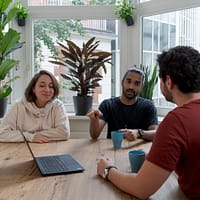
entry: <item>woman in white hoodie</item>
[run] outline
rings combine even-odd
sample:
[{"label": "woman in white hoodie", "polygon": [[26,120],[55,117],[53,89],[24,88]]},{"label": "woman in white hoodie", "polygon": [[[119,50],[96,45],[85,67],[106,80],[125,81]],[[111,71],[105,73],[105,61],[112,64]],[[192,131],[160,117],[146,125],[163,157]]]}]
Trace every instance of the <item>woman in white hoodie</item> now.
[{"label": "woman in white hoodie", "polygon": [[24,140],[20,132],[21,130],[29,142],[43,143],[50,142],[56,140],[65,140],[69,139],[70,133],[70,129],[68,116],[65,109],[63,102],[62,102],[56,98],[59,93],[59,85],[54,75],[49,72],[45,70],[40,70],[32,79],[26,88],[24,97],[19,101],[14,104],[8,111],[5,116],[0,126],[0,142],[20,142]]}]

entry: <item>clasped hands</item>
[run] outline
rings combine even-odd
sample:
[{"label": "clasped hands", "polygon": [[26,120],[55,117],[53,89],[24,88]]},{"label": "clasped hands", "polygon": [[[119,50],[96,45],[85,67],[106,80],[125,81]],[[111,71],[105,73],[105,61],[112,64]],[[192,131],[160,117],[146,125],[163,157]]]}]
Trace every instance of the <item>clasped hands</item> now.
[{"label": "clasped hands", "polygon": [[35,143],[47,143],[53,141],[51,139],[47,137],[37,133],[37,134],[34,135],[32,142]]},{"label": "clasped hands", "polygon": [[137,139],[138,137],[138,130],[136,129],[121,129],[117,130],[120,131],[124,132],[124,138],[129,141],[133,141]]}]

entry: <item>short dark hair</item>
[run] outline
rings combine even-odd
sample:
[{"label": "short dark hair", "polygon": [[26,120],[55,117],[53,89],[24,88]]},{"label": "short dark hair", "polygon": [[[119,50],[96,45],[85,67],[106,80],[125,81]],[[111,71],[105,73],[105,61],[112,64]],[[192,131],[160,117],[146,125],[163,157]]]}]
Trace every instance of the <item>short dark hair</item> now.
[{"label": "short dark hair", "polygon": [[51,78],[53,85],[54,91],[54,95],[52,99],[56,98],[58,96],[59,92],[59,84],[55,77],[51,72],[45,70],[41,70],[37,73],[36,73],[29,83],[26,89],[25,90],[25,94],[26,100],[30,102],[34,102],[36,101],[36,97],[33,91],[33,89],[35,86],[39,78],[43,75],[47,75]]},{"label": "short dark hair", "polygon": [[129,72],[130,73],[137,73],[142,76],[143,81],[144,80],[144,76],[145,76],[144,72],[139,68],[134,66],[135,67],[132,67],[128,68],[128,69],[124,75],[122,81],[124,81]]},{"label": "short dark hair", "polygon": [[169,75],[172,80],[178,87],[181,92],[186,93],[195,92],[199,92],[200,90],[200,54],[198,51],[191,47],[187,46],[177,46],[173,48],[172,48],[167,51],[163,51],[159,56],[158,54],[157,60],[159,67],[159,77],[165,82],[166,80],[166,76]]}]

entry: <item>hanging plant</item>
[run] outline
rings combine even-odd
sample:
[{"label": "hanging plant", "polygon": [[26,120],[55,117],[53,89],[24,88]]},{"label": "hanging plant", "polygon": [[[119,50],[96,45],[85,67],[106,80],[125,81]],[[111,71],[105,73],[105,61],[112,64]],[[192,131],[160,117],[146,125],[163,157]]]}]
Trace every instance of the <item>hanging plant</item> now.
[{"label": "hanging plant", "polygon": [[117,6],[115,10],[115,14],[121,19],[125,20],[128,26],[130,26],[134,24],[134,17],[136,14],[136,9],[132,4],[130,0],[123,0],[122,2],[118,2]]},{"label": "hanging plant", "polygon": [[14,7],[18,9],[16,16],[17,21],[19,26],[25,26],[25,21],[28,16],[29,12],[29,10],[25,7],[23,6],[22,2],[16,2],[14,5]]}]

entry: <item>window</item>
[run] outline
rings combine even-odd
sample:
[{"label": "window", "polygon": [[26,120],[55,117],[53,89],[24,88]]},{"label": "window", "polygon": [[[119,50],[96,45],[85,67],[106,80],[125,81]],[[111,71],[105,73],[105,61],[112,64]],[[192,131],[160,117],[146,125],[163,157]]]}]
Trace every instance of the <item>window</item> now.
[{"label": "window", "polygon": [[[55,55],[58,46],[55,41],[57,41],[65,43],[64,39],[69,39],[81,46],[83,42],[87,41],[90,38],[95,36],[96,40],[100,40],[99,50],[103,50],[105,51],[112,52],[112,62],[115,67],[119,66],[118,52],[118,37],[116,29],[116,25],[117,21],[113,20],[60,20],[62,19],[51,20],[46,19],[44,20],[35,20],[33,23],[34,31],[34,70],[35,72],[41,69],[45,69],[51,71],[57,78],[61,86],[61,92],[59,98],[67,105],[69,110],[73,113],[73,107],[68,105],[73,105],[72,95],[76,95],[76,93],[67,89],[66,79],[65,81],[59,74],[64,71],[64,67],[59,67],[54,65],[49,62],[51,56]],[[110,97],[116,94],[111,94],[111,77],[113,72],[111,65],[107,65],[107,73],[103,74],[104,78],[101,82],[101,87],[95,89],[93,104],[97,105],[103,100]]]},{"label": "window", "polygon": [[[192,8],[194,9],[189,9],[157,15],[149,16],[143,18],[143,47],[142,51],[143,57],[143,64],[147,65],[151,65],[153,66],[156,62],[156,55],[160,53],[164,50],[166,50],[177,45],[185,45],[192,46],[200,51],[200,39],[199,41],[200,27],[199,23],[200,17],[200,8]],[[175,105],[166,101],[161,92],[158,84],[154,93],[154,100],[157,107],[166,107],[173,108]]]},{"label": "window", "polygon": [[[34,55],[34,51],[33,47],[34,41],[31,36],[36,34],[34,24],[42,21],[40,20],[74,20],[74,23],[80,22],[84,27],[80,29],[86,31],[88,35],[80,36],[79,32],[75,31],[69,36],[80,42],[84,40],[84,37],[97,36],[97,38],[108,44],[108,48],[114,53],[113,59],[114,65],[108,74],[109,78],[104,77],[103,82],[107,82],[107,88],[102,90],[98,95],[98,102],[107,97],[120,95],[121,91],[120,81],[127,68],[134,65],[144,64],[154,66],[157,54],[164,50],[179,44],[182,45],[190,45],[197,49],[200,49],[200,37],[199,39],[200,26],[198,22],[200,18],[200,8],[196,8],[184,9],[188,7],[200,6],[200,1],[198,4],[196,0],[167,0],[150,0],[152,1],[141,0],[138,9],[138,13],[135,19],[135,23],[133,27],[127,27],[123,20],[118,20],[114,13],[115,5],[115,1],[111,0],[103,1],[84,1],[91,5],[91,2],[95,2],[95,6],[72,6],[70,5],[83,5],[83,1],[79,0],[72,1],[66,0],[24,0],[29,7],[31,15],[27,21],[25,28],[18,30],[22,31],[22,41],[26,41],[26,48],[18,50],[19,54],[20,65],[18,72],[13,72],[22,78],[14,82],[14,89],[12,95],[12,102],[18,99],[22,96],[27,83],[33,75],[37,62],[42,66],[50,66],[48,60],[51,53],[47,47],[43,44],[42,57]],[[157,107],[165,108],[168,110],[175,106],[174,104],[168,103],[162,95],[158,83],[154,92],[154,100]],[[64,100],[70,104],[69,96]],[[53,36],[54,42],[57,37],[60,40],[57,36]],[[55,69],[51,66],[49,70]],[[49,33],[47,28],[45,32]],[[14,56],[18,56],[17,52]]]}]

